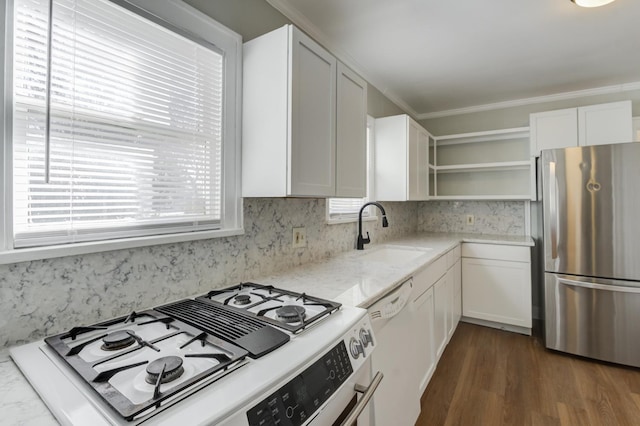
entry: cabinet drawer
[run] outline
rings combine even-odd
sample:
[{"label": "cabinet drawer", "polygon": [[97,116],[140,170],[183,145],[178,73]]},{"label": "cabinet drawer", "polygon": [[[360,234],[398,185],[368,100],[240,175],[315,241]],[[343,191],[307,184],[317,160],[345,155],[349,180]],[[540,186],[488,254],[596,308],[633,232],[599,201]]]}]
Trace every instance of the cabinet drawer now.
[{"label": "cabinet drawer", "polygon": [[447,272],[446,254],[436,260],[427,267],[414,275],[412,298],[414,301],[432,287],[436,281],[442,277]]},{"label": "cabinet drawer", "polygon": [[526,246],[498,245],[494,244],[464,243],[462,246],[462,257],[471,258],[491,259],[524,262],[530,262],[530,247]]},{"label": "cabinet drawer", "polygon": [[429,277],[428,280],[430,286],[432,285],[446,273],[447,269],[447,253],[439,258],[430,265],[429,265],[427,269]]},{"label": "cabinet drawer", "polygon": [[460,247],[459,245],[445,254],[446,258],[447,269],[449,269],[454,266],[457,261],[460,257]]}]

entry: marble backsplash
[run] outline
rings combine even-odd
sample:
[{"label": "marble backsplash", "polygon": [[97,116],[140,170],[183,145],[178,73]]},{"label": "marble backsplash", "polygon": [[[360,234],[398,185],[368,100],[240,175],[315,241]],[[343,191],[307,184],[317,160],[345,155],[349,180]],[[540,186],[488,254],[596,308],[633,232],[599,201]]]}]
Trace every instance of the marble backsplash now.
[{"label": "marble backsplash", "polygon": [[[357,232],[357,223],[327,225],[325,218],[325,201],[317,199],[244,199],[244,235],[224,238],[154,246],[84,255],[0,265],[0,348],[35,340],[83,324],[90,324],[185,297],[204,293],[210,289],[231,285],[328,257],[337,253],[354,249]],[[415,232],[418,227],[418,218],[426,217],[418,212],[418,203],[383,203],[390,223],[389,228],[382,228],[380,222],[365,222],[364,229],[370,231],[373,244]],[[306,227],[308,247],[300,249],[291,249],[292,227]]]},{"label": "marble backsplash", "polygon": [[[526,202],[522,201],[430,201],[419,203],[418,232],[453,232],[487,234],[514,235],[529,235],[526,220]],[[467,215],[474,215],[474,225],[467,225],[466,221]]]}]

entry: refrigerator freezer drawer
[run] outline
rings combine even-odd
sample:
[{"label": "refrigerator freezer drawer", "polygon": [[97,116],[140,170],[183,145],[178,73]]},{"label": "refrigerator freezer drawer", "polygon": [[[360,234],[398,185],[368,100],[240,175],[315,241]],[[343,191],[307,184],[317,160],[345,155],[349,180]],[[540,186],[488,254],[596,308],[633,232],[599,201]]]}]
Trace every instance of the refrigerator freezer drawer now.
[{"label": "refrigerator freezer drawer", "polygon": [[545,340],[548,348],[592,358],[631,366],[640,367],[640,328],[636,325],[640,323],[640,283],[636,282],[613,281],[607,280],[598,281],[593,279],[546,273],[545,278]]},{"label": "refrigerator freezer drawer", "polygon": [[528,246],[517,246],[498,244],[464,243],[462,246],[462,257],[500,260],[520,262],[531,262],[531,248]]}]

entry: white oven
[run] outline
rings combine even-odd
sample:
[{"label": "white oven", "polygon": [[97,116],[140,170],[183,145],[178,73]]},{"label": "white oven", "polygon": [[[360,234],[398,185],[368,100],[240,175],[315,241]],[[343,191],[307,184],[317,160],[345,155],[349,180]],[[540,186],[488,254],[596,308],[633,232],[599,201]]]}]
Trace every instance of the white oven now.
[{"label": "white oven", "polygon": [[[342,337],[325,348],[310,361],[295,370],[291,370],[290,374],[254,398],[234,415],[223,422],[220,426],[271,425],[310,425],[319,426],[353,424],[357,419],[357,424],[362,426],[373,425],[373,405],[370,401],[382,379],[382,374],[372,372],[371,357],[375,344],[368,316],[364,315],[359,318]],[[309,337],[311,334],[298,337],[293,343],[302,346],[308,344],[297,339]],[[358,309],[362,315],[367,312]],[[320,330],[314,330],[315,336]]]},{"label": "white oven", "polygon": [[[104,385],[96,386],[92,379],[81,375],[87,367],[81,363],[81,369],[72,370],[73,363],[61,357],[56,344],[61,345],[69,333],[10,349],[12,357],[59,422],[64,425],[177,425],[181,424],[238,426],[255,425],[309,425],[320,426],[358,422],[360,426],[373,424],[372,405],[369,401],[383,376],[372,371],[371,355],[377,344],[365,309],[341,306],[332,304],[330,313],[290,335],[287,342],[258,355],[235,358],[222,357],[229,364],[206,380],[198,381],[182,393],[178,392],[143,412],[127,418],[115,409],[113,403],[102,397],[96,388],[113,385],[112,393],[124,376],[116,371]],[[134,398],[143,387],[150,387],[152,393],[167,394],[173,383],[183,381],[195,360],[211,369],[221,358],[215,351],[229,349],[216,339],[188,339],[180,332],[171,331],[170,337],[149,338],[144,350],[158,357],[168,348],[172,357],[183,357],[185,374],[173,382],[165,384],[159,380],[155,391],[149,381],[133,382]],[[92,351],[100,358],[105,342],[98,334],[112,331],[110,327],[126,327],[126,333],[144,339],[144,332],[129,321],[123,324],[117,319],[106,323],[108,330],[92,330],[75,340],[77,351]],[[153,321],[138,321],[151,333],[165,317],[160,316]],[[120,349],[135,361],[141,352],[133,344],[129,349]],[[326,304],[321,300],[311,300],[305,295],[309,309],[313,311],[318,303]],[[90,366],[95,370],[106,361],[91,359]],[[144,313],[169,312],[166,305]],[[136,361],[129,371],[149,365]],[[185,352],[192,348],[200,354],[182,354],[177,348]],[[253,342],[249,349],[261,348],[260,342]],[[119,358],[117,353],[107,358],[107,363]],[[202,308],[203,304],[187,301]],[[95,355],[84,353],[84,358]],[[76,344],[84,338],[86,343]],[[221,349],[211,346],[215,342]],[[80,327],[82,333],[88,327]],[[276,298],[270,296],[269,303]]]}]

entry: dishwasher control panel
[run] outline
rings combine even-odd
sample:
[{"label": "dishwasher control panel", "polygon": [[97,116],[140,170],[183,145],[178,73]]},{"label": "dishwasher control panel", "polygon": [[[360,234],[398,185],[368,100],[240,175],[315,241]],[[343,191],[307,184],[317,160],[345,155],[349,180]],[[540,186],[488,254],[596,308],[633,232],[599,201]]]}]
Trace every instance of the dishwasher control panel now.
[{"label": "dishwasher control panel", "polygon": [[368,308],[369,315],[372,321],[391,318],[399,313],[406,305],[410,298],[413,288],[413,278],[410,278],[405,281],[395,290],[378,301]]}]

